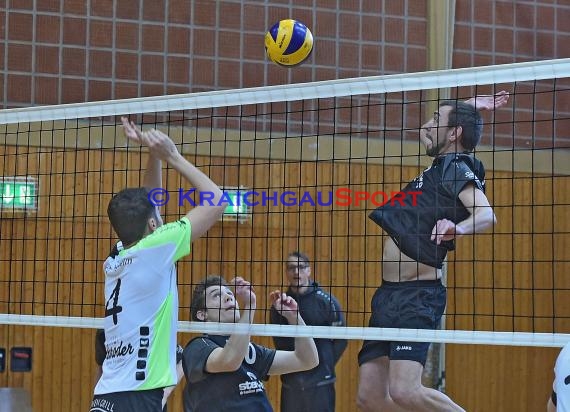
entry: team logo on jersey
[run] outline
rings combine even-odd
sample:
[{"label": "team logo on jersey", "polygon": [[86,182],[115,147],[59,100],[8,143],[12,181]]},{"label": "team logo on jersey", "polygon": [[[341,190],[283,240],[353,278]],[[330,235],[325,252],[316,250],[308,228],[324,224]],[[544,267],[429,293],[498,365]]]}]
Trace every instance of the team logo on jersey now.
[{"label": "team logo on jersey", "polygon": [[121,342],[114,342],[106,345],[106,359],[111,359],[126,356],[132,354],[134,351],[134,349],[130,343],[125,346],[122,340]]},{"label": "team logo on jersey", "polygon": [[421,189],[423,185],[423,172],[422,174],[415,178],[413,182],[415,189]]},{"label": "team logo on jersey", "polygon": [[129,257],[125,257],[127,258],[121,258],[109,259],[105,262],[105,266],[104,269],[106,273],[118,270],[119,268],[130,265],[133,263],[133,259]]},{"label": "team logo on jersey", "polygon": [[255,393],[264,392],[264,385],[257,377],[254,373],[248,371],[247,374],[250,380],[240,383],[238,386],[241,395],[247,395]]},{"label": "team logo on jersey", "polygon": [[422,173],[413,180],[414,188],[417,189],[421,189],[423,186],[424,174],[430,170],[432,166],[427,167]]}]

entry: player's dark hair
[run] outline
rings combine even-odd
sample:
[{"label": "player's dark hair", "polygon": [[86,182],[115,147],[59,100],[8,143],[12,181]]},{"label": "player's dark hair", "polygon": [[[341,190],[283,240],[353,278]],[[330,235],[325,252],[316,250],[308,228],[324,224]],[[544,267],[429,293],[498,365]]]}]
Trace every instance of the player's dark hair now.
[{"label": "player's dark hair", "polygon": [[451,128],[461,126],[462,128],[461,143],[464,149],[472,152],[480,141],[483,127],[482,117],[475,107],[465,102],[450,100],[441,102],[440,107],[445,106],[451,106],[452,108],[449,114],[448,121],[448,126]]},{"label": "player's dark hair", "polygon": [[148,220],[152,217],[157,218],[155,206],[149,201],[147,188],[128,188],[122,190],[114,196],[109,203],[107,213],[114,230],[125,247],[136,242],[143,238],[146,230]]},{"label": "player's dark hair", "polygon": [[202,321],[197,317],[197,313],[206,309],[206,291],[209,287],[214,286],[219,286],[220,288],[227,285],[226,281],[222,276],[218,275],[208,275],[202,282],[198,283],[195,287],[192,295],[192,299],[190,307],[191,311],[191,316],[192,320],[197,321]]},{"label": "player's dark hair", "polygon": [[297,259],[300,262],[304,262],[308,265],[310,265],[310,261],[308,256],[305,254],[299,251],[293,251],[288,255],[288,259],[291,258]]}]

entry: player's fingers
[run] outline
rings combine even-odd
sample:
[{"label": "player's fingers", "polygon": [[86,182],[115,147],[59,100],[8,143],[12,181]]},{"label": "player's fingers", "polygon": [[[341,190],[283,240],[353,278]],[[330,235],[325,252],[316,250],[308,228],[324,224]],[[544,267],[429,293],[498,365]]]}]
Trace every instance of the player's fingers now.
[{"label": "player's fingers", "polygon": [[136,134],[136,135],[140,137],[142,134],[142,130],[132,121],[131,120],[130,124],[132,128]]},{"label": "player's fingers", "polygon": [[154,139],[155,138],[157,143],[164,144],[164,142],[166,142],[170,140],[170,138],[165,134],[159,130],[155,129],[152,129],[153,135]]},{"label": "player's fingers", "polygon": [[443,236],[445,233],[448,220],[444,219],[437,221],[437,222],[432,232],[432,240],[435,240],[437,244],[440,244]]},{"label": "player's fingers", "polygon": [[129,138],[134,138],[138,137],[131,124],[133,122],[129,122],[129,121],[126,117],[122,117],[121,120],[123,128],[124,134]]},{"label": "player's fingers", "polygon": [[139,138],[140,143],[150,148],[154,147],[153,146],[153,142],[151,138],[150,138],[148,134],[144,134]]},{"label": "player's fingers", "polygon": [[242,277],[238,276],[235,276],[231,281],[232,284],[239,285],[243,285],[245,281]]},{"label": "player's fingers", "polygon": [[147,141],[148,145],[156,146],[160,145],[160,138],[155,129],[152,129],[148,132],[147,137]]},{"label": "player's fingers", "polygon": [[431,233],[431,240],[435,240],[436,235],[438,230],[438,225],[440,221],[438,220],[434,226]]},{"label": "player's fingers", "polygon": [[440,226],[438,228],[438,232],[437,237],[438,235],[437,244],[440,244],[443,239],[443,238],[447,232],[449,225],[450,222],[446,220],[444,220]]}]

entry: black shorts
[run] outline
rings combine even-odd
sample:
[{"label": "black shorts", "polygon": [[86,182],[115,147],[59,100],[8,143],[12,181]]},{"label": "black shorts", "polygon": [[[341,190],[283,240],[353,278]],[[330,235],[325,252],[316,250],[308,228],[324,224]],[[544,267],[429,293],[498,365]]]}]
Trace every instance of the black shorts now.
[{"label": "black shorts", "polygon": [[91,405],[90,412],[162,412],[163,388],[150,390],[140,391],[132,391],[111,393],[98,395],[94,395]]},{"label": "black shorts", "polygon": [[299,389],[292,387],[282,386],[281,399],[281,412],[335,412],[335,390],[334,381],[323,385],[305,389]]},{"label": "black shorts", "polygon": [[[420,280],[405,282],[390,282],[384,281],[374,294],[372,301],[372,313],[369,323],[369,327],[421,329],[438,329],[446,304],[446,290],[440,280]],[[420,342],[380,341],[370,341],[366,340],[363,344],[358,356],[359,365],[382,356],[387,356],[392,360],[413,360],[425,365],[430,343]]]}]

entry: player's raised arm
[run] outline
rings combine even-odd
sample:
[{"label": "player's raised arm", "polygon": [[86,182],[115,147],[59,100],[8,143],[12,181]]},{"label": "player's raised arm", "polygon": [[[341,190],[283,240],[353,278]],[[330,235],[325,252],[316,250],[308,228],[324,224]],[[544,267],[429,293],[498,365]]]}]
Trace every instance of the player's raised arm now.
[{"label": "player's raised arm", "polygon": [[[275,356],[274,360],[269,372],[270,375],[278,375],[307,370],[314,368],[319,365],[319,359],[317,349],[313,338],[303,337],[295,337],[295,349],[291,351],[277,350]],[[297,302],[291,297],[280,291],[275,291],[270,294],[270,298],[274,306],[281,315],[287,319],[290,325],[305,325],[303,318],[299,315]]]},{"label": "player's raised arm", "polygon": [[158,130],[153,129],[149,131],[129,138],[148,146],[151,155],[166,162],[178,172],[190,186],[188,190],[194,188],[203,193],[209,193],[211,201],[208,203],[199,205],[188,212],[186,216],[190,221],[192,229],[192,242],[199,238],[214,224],[219,220],[225,208],[225,204],[220,204],[222,193],[221,189],[207,176],[182,156],[177,149],[173,141],[165,134]]},{"label": "player's raised arm", "polygon": [[[150,152],[149,155],[143,178],[143,187],[144,187],[150,190],[156,188],[160,188],[162,184],[162,163],[161,159],[156,157]],[[140,143],[140,140],[142,133],[141,129],[133,122],[129,121],[127,117],[121,117],[124,133],[127,139],[136,141]]]},{"label": "player's raised arm", "polygon": [[438,220],[432,231],[431,239],[439,245],[442,241],[453,240],[455,237],[470,234],[484,232],[496,224],[497,220],[493,210],[484,192],[474,187],[474,184],[468,184],[459,194],[459,198],[470,214],[468,218],[456,224],[447,219]]}]

